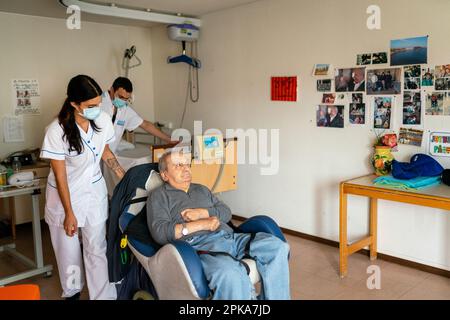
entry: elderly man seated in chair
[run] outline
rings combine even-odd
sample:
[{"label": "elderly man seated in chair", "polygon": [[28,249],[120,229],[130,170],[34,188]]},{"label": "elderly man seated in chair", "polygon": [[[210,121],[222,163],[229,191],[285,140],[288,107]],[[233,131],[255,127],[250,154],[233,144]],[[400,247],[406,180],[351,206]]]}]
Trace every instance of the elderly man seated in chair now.
[{"label": "elderly man seated in chair", "polygon": [[[205,275],[213,294],[212,299],[227,300],[274,299],[283,300],[290,299],[288,258],[289,252],[289,245],[275,236],[261,232],[254,234],[234,233],[232,228],[227,224],[231,218],[231,209],[212,194],[207,187],[199,184],[191,183],[190,159],[181,153],[172,151],[164,154],[159,161],[159,169],[161,176],[165,183],[151,193],[147,205],[147,221],[150,232],[155,241],[162,245],[178,240],[185,240],[199,253]],[[240,260],[246,256],[255,260],[262,282],[260,295],[256,298],[256,292],[247,273],[246,265]]]}]

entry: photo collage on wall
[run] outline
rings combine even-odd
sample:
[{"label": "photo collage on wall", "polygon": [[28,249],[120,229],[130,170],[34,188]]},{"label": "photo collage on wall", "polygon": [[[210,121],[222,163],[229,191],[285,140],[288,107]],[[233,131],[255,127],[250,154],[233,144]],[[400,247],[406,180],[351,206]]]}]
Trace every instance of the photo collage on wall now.
[{"label": "photo collage on wall", "polygon": [[450,64],[446,65],[440,65],[435,67],[435,90],[450,90]]},{"label": "photo collage on wall", "polygon": [[[322,93],[321,100],[316,109],[316,123],[318,127],[345,128],[344,113],[348,118],[349,126],[364,126],[368,124],[375,129],[394,130],[399,124],[402,128],[402,140],[405,144],[420,145],[422,137],[425,116],[450,116],[450,64],[444,64],[432,66],[428,65],[428,36],[391,40],[390,45],[390,51],[368,52],[356,55],[356,67],[343,68],[335,67],[334,76],[330,78],[331,64],[314,64],[313,76],[318,77],[316,85],[318,92]],[[401,120],[394,117],[396,107],[401,102],[402,107]],[[373,117],[369,122],[368,116]]]}]

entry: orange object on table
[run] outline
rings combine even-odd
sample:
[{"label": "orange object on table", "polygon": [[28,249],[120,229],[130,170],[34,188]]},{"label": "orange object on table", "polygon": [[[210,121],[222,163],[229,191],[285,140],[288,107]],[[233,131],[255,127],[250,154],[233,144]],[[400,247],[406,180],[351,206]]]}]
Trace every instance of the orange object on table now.
[{"label": "orange object on table", "polygon": [[29,285],[16,285],[4,287],[0,287],[0,300],[40,300],[40,290],[37,285],[33,285],[27,284]]}]

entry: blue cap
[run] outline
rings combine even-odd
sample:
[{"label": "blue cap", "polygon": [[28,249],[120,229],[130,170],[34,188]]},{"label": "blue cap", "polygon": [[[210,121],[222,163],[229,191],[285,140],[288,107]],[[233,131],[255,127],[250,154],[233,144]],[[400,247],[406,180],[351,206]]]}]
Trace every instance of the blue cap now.
[{"label": "blue cap", "polygon": [[411,157],[410,163],[404,162],[399,162],[393,159],[392,166],[392,176],[397,179],[412,179],[417,177],[426,176],[436,176],[441,175],[444,169],[436,160],[429,156],[425,154],[416,154]]}]

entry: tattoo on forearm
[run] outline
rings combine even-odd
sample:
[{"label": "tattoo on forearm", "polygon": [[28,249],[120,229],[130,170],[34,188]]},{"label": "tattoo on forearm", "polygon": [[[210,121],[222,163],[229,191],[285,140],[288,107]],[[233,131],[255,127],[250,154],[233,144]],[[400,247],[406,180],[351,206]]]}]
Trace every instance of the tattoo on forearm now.
[{"label": "tattoo on forearm", "polygon": [[120,168],[120,165],[117,160],[116,158],[110,158],[106,159],[107,166],[111,169],[115,171],[119,166]]},{"label": "tattoo on forearm", "polygon": [[124,174],[125,174],[125,172],[118,162],[116,158],[109,158],[105,160],[108,167],[112,170],[117,173]]}]

